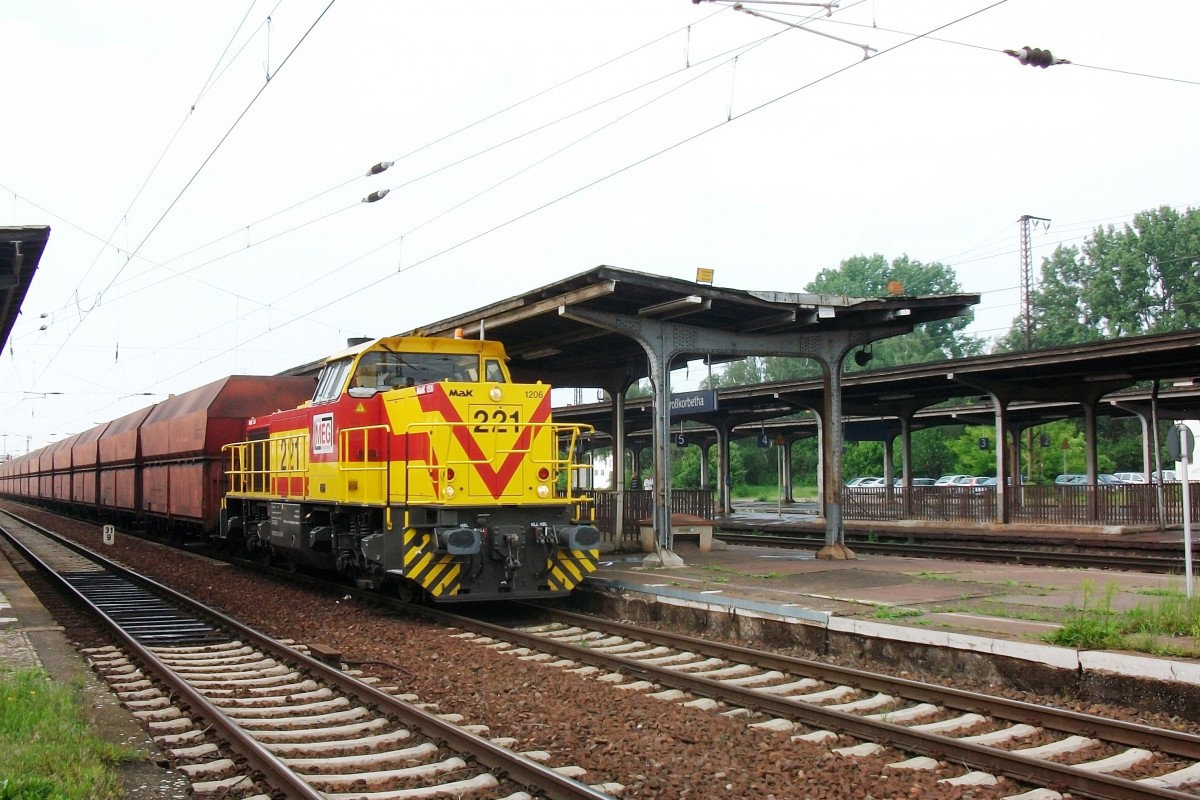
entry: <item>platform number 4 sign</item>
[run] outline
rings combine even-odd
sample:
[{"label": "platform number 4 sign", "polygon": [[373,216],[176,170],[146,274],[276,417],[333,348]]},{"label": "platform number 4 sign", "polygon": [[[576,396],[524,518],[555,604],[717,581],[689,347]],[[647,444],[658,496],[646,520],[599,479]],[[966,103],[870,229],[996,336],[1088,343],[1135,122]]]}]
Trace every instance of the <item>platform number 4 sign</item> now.
[{"label": "platform number 4 sign", "polygon": [[113,545],[115,541],[115,530],[114,526],[110,524],[103,525],[102,531],[103,543],[106,545]]}]

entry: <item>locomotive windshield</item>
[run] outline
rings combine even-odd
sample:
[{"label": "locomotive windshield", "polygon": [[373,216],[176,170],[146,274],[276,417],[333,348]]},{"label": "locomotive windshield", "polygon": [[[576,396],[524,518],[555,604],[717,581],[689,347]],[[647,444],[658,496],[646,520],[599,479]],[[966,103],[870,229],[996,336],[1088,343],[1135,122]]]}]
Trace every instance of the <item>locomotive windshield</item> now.
[{"label": "locomotive windshield", "polygon": [[[361,356],[351,387],[375,388],[382,391],[394,388],[446,381],[461,382],[478,382],[480,378],[480,359],[477,354],[393,352],[389,351],[372,351]],[[503,372],[488,363],[487,380],[503,382]]]},{"label": "locomotive windshield", "polygon": [[346,358],[326,364],[318,377],[318,381],[312,401],[314,405],[329,402],[338,398],[352,362],[350,358]]}]

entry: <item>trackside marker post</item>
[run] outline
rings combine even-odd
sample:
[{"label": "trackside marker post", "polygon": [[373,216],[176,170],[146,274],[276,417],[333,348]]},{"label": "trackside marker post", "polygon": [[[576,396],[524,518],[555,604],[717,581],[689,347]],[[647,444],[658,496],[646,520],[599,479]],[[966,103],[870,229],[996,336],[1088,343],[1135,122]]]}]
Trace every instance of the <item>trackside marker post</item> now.
[{"label": "trackside marker post", "polygon": [[1177,424],[1168,431],[1167,444],[1169,456],[1182,464],[1183,539],[1184,543],[1186,597],[1190,599],[1193,597],[1193,573],[1191,539],[1190,490],[1189,462],[1194,445],[1194,438],[1189,428],[1182,424]]},{"label": "trackside marker post", "polygon": [[102,540],[105,545],[113,545],[115,541],[115,530],[114,526],[110,524],[105,524],[102,529]]}]

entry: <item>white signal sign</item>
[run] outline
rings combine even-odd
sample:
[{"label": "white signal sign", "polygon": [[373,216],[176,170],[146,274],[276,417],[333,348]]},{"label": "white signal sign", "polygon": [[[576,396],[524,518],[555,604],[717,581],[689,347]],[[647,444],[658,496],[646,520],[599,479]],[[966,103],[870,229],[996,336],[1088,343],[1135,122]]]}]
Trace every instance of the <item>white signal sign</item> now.
[{"label": "white signal sign", "polygon": [[105,524],[102,529],[102,540],[105,545],[113,545],[115,542],[115,530],[114,526],[110,524]]}]

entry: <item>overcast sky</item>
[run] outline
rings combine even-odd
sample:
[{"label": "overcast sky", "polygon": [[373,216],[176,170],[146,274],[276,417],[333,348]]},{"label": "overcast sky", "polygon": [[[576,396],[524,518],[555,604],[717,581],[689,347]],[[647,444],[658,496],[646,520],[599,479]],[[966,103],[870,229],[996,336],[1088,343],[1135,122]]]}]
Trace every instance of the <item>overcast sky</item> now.
[{"label": "overcast sky", "polygon": [[[965,291],[983,294],[973,333],[1000,337],[1019,311],[1018,218],[1025,213],[1053,220],[1033,237],[1035,266],[1060,243],[1079,244],[1097,225],[1121,225],[1142,209],[1200,204],[1200,163],[1194,142],[1200,116],[1200,59],[1186,37],[1200,29],[1200,4],[1193,0],[1117,2],[1106,0],[849,0],[834,10],[746,3],[771,17],[808,24],[828,38],[708,2],[649,0],[418,3],[305,0],[175,2],[38,0],[0,5],[5,103],[0,133],[0,225],[49,224],[51,238],[0,367],[0,450],[19,453],[232,373],[272,373],[338,350],[349,336],[384,335],[420,326],[604,264],[689,280],[707,266],[721,287],[799,291],[820,271],[860,253],[947,263]],[[1074,63],[1037,70],[1002,53],[1026,45],[1048,49]],[[382,160],[396,165],[369,179],[366,170]],[[391,193],[377,203],[361,202],[379,188]]]}]

